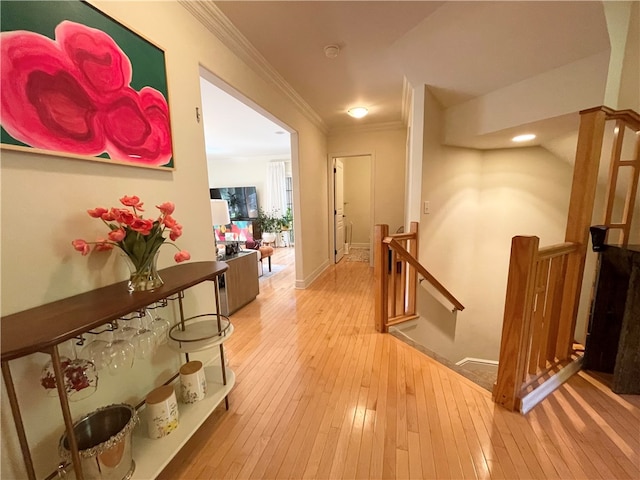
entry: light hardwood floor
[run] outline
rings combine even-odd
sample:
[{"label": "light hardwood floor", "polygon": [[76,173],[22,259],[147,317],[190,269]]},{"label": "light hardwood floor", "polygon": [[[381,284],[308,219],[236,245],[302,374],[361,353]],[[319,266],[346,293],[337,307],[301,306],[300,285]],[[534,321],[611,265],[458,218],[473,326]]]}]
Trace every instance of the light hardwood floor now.
[{"label": "light hardwood floor", "polygon": [[[376,334],[373,325],[373,273],[366,263],[344,261],[328,270],[307,290],[295,290],[292,267],[261,281],[259,298],[232,316],[235,332],[226,345],[228,357],[238,381],[230,396],[230,410],[219,407],[161,474],[160,479],[258,478],[277,479],[397,478],[402,479],[439,478],[567,478],[640,479],[640,396],[617,396],[594,377],[581,372],[525,417],[502,409],[493,404],[490,393],[389,335]],[[293,249],[276,249],[273,264],[290,264],[293,260]]]}]

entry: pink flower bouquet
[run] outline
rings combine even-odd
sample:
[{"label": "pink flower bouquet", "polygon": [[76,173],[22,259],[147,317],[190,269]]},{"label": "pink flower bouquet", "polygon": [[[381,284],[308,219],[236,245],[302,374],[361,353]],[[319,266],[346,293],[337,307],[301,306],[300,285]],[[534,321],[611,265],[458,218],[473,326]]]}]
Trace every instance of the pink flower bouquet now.
[{"label": "pink flower bouquet", "polygon": [[[86,211],[91,217],[100,219],[111,229],[106,237],[93,242],[88,242],[82,239],[77,239],[72,241],[73,248],[86,256],[91,250],[91,244],[96,251],[104,251],[119,247],[128,259],[131,275],[129,287],[131,291],[144,290],[149,290],[162,285],[162,281],[156,271],[156,258],[160,247],[164,244],[173,245],[178,251],[174,256],[174,260],[179,263],[190,259],[190,254],[186,251],[179,249],[173,242],[182,235],[182,226],[172,216],[176,206],[171,202],[165,202],[155,207],[161,212],[156,219],[145,219],[138,213],[144,211],[143,204],[138,196],[123,196],[120,201],[126,208],[114,208],[108,209],[100,207]],[[165,234],[167,231],[171,242],[166,242]]]}]

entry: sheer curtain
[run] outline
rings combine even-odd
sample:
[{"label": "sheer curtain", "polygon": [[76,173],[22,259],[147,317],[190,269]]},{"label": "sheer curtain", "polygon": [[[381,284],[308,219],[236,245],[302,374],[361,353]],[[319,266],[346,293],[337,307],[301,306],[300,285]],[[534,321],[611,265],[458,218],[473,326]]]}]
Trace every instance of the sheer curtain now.
[{"label": "sheer curtain", "polygon": [[287,209],[286,195],[285,162],[280,161],[270,162],[267,166],[266,192],[264,206],[267,213],[274,211],[277,216],[284,216]]}]

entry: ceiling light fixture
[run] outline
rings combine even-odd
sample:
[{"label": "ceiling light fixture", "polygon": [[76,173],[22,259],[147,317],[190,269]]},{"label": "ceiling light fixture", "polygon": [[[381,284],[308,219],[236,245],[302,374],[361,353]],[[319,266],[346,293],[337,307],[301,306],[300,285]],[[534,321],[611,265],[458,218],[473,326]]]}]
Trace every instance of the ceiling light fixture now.
[{"label": "ceiling light fixture", "polygon": [[523,134],[513,137],[511,141],[519,143],[523,142],[526,142],[532,140],[536,138],[536,134]]},{"label": "ceiling light fixture", "polygon": [[368,109],[364,107],[355,107],[348,110],[347,113],[351,116],[355,118],[361,118],[367,115],[368,113]]},{"label": "ceiling light fixture", "polygon": [[335,58],[339,55],[340,51],[340,47],[337,45],[328,45],[324,47],[324,52],[326,57],[329,58]]}]

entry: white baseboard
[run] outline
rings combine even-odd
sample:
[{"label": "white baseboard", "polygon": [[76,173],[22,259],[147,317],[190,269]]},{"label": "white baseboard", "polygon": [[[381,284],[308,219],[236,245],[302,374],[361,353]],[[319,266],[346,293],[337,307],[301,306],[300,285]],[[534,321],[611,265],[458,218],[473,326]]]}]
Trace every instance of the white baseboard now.
[{"label": "white baseboard", "polygon": [[497,366],[499,361],[495,360],[484,359],[469,357],[465,357],[465,358],[455,363],[457,364],[455,365],[462,366],[469,364],[477,364],[484,365]]},{"label": "white baseboard", "polygon": [[525,414],[548,396],[565,382],[572,376],[581,369],[583,358],[582,356],[565,367],[556,374],[547,379],[543,384],[521,399],[521,405],[520,410],[522,414]]},{"label": "white baseboard", "polygon": [[311,285],[329,266],[329,261],[325,260],[314,272],[306,278],[302,280],[296,280],[295,285],[295,289],[304,289]]}]

